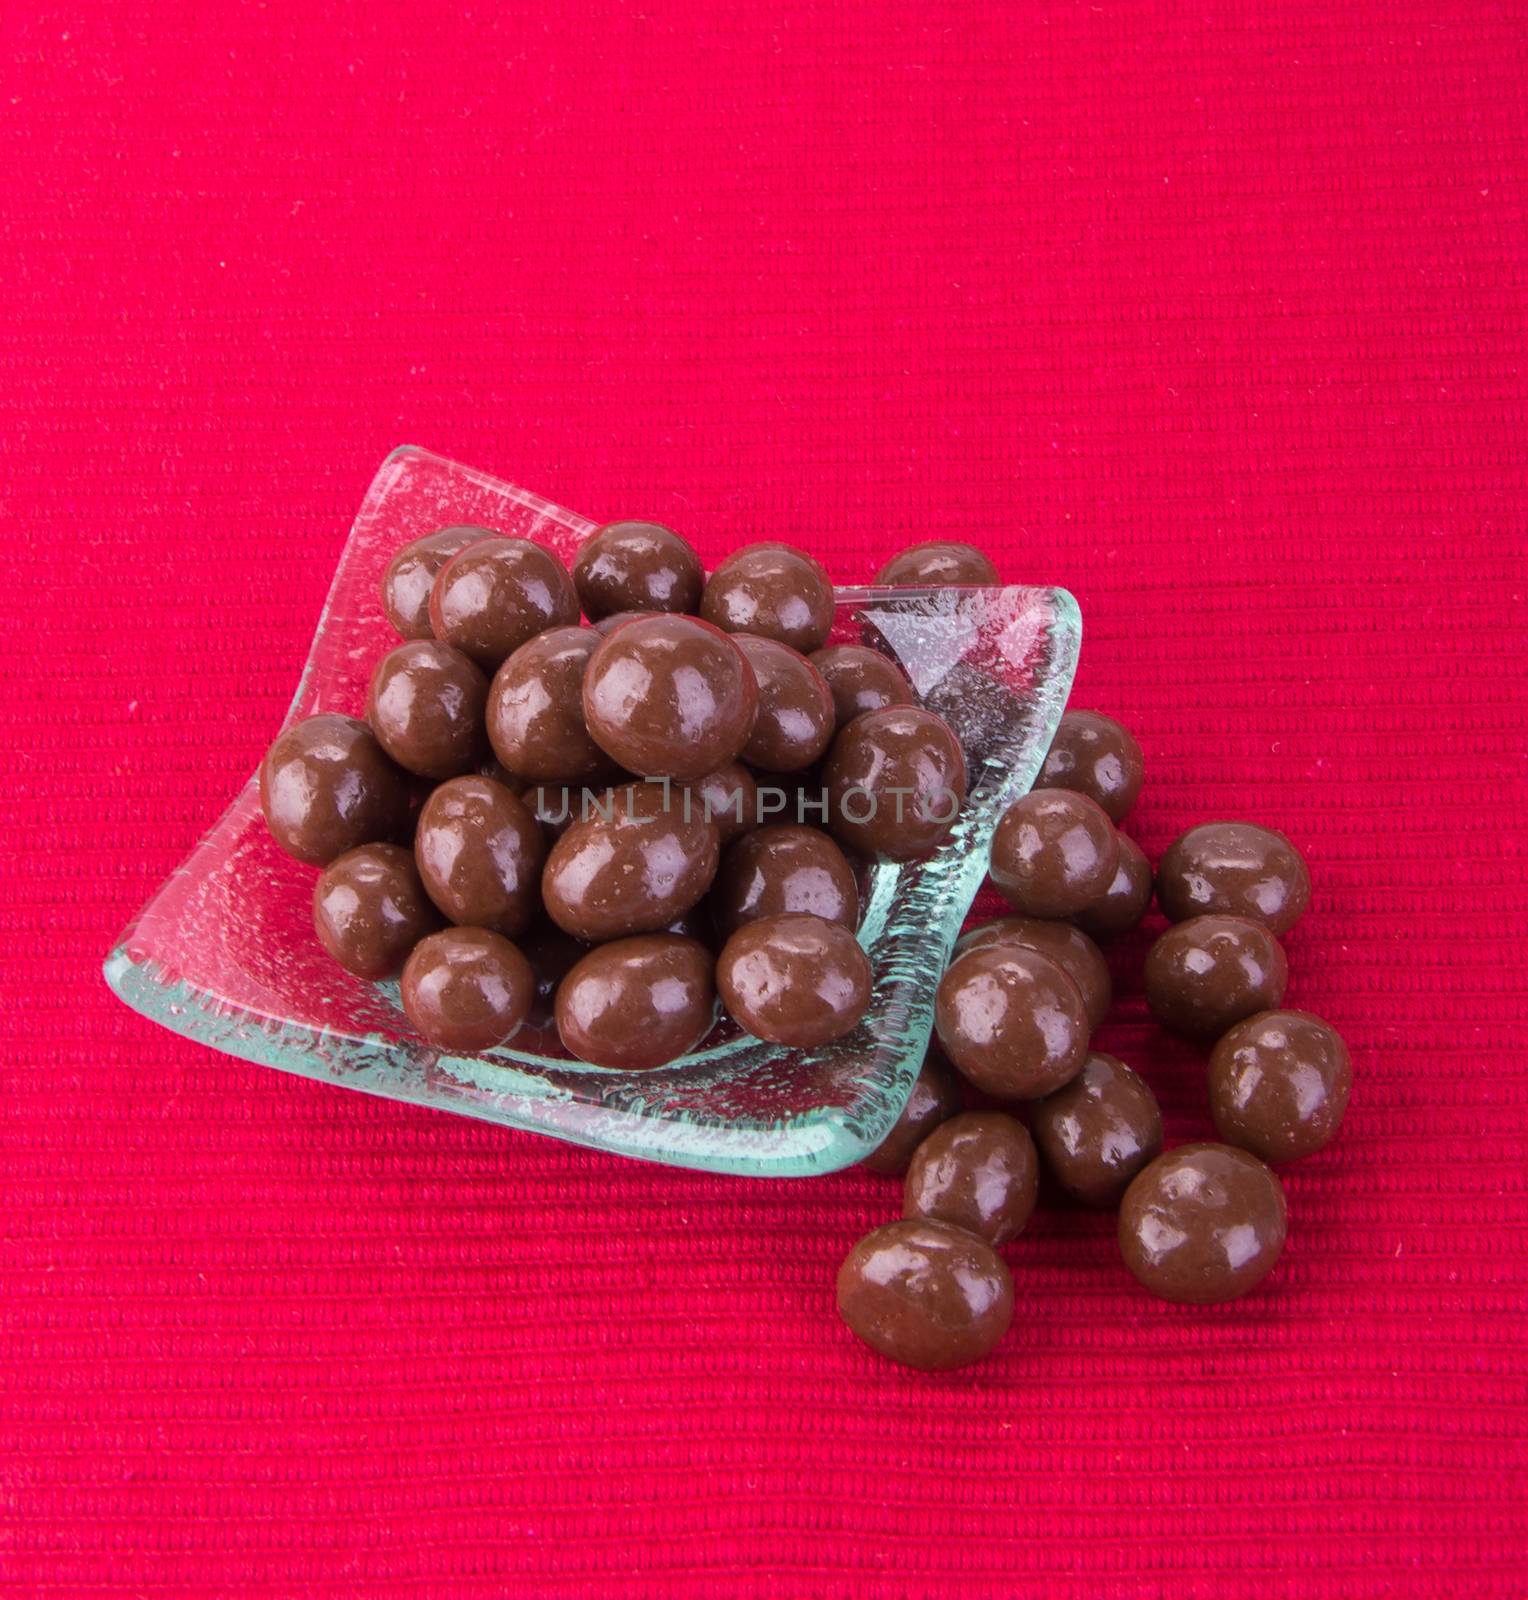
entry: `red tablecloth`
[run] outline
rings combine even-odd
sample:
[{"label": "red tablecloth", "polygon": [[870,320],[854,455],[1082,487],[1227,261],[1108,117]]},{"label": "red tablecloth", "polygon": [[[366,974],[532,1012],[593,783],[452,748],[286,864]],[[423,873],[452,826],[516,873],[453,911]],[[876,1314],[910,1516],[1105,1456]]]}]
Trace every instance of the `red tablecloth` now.
[{"label": "red tablecloth", "polygon": [[[1077,1596],[1518,1595],[1524,1591],[1528,1298],[1524,591],[1528,550],[1528,14],[1488,3],[1160,4],[678,6],[165,5],[3,8],[3,341],[0,345],[0,501],[5,547],[0,1348],[0,1576],[16,1594]],[[882,1365],[837,1323],[831,1277],[853,1238],[898,1209],[896,1187],[858,1172],[775,1186],[652,1169],[286,1077],[182,1043],[125,1011],[98,978],[108,941],[242,782],[283,713],[350,516],[386,449],[411,440],[600,515],[655,516],[718,553],[760,535],[802,541],[848,581],[908,540],[946,534],[986,545],[1009,577],[1071,586],[1088,628],[1077,700],[1125,717],[1149,753],[1150,785],[1131,826],[1152,854],[1193,820],[1245,814],[1285,828],[1309,854],[1318,896],[1290,943],[1293,1002],[1331,1017],[1353,1044],[1358,1088],[1340,1144],[1288,1172],[1292,1242],[1274,1280],[1241,1305],[1195,1312],[1151,1302],[1123,1275],[1106,1217],[1047,1211],[1012,1249],[1020,1311],[999,1357],[968,1376],[919,1378]],[[1118,953],[1123,1018],[1107,1037],[1158,1086],[1174,1139],[1208,1132],[1199,1058],[1145,1025],[1136,943]]]}]

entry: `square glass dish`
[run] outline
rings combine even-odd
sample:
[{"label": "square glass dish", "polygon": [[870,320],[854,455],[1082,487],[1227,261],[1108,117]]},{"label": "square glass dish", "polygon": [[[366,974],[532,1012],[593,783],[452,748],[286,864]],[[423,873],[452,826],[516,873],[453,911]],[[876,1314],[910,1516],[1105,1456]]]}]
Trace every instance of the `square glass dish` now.
[{"label": "square glass dish", "polygon": [[[923,862],[868,867],[860,936],[876,980],[869,1012],[853,1033],[815,1051],[785,1049],[755,1040],[722,1023],[694,1054],[651,1073],[616,1072],[567,1060],[552,1029],[523,1029],[509,1045],[472,1058],[445,1055],[414,1036],[399,1006],[397,983],[372,984],[346,974],[325,955],[311,930],[311,896],[316,873],[279,852],[265,830],[255,777],[126,929],[104,964],[108,984],[127,1004],[170,1029],[232,1055],[367,1092],[524,1128],[624,1155],[705,1170],[782,1178],[826,1172],[854,1163],[878,1144],[905,1104],[928,1044],[936,982],[985,871],[990,835],[1005,806],[1032,786],[1067,699],[1080,644],[1080,615],[1070,594],[1055,588],[867,589],[839,589],[833,642],[869,642],[898,660],[926,705],[951,722],[967,754],[970,793],[948,842]],[[537,496],[411,446],[386,460],[365,498],[338,565],[288,720],[326,711],[362,716],[374,663],[397,641],[382,611],[378,585],[399,546],[449,523],[474,523],[542,543],[568,563],[597,524]]]}]

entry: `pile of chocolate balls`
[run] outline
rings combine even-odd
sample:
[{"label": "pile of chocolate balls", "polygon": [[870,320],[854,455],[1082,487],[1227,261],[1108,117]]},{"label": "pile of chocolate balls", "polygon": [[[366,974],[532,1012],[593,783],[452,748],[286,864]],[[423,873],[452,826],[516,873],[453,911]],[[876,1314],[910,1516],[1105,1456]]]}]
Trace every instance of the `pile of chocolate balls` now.
[{"label": "pile of chocolate balls", "polygon": [[[707,577],[687,540],[657,524],[621,521],[594,532],[570,572],[545,548],[480,527],[446,527],[399,550],[382,578],[382,606],[403,640],[375,666],[365,719],[315,714],[283,731],[262,761],[259,789],[270,835],[292,856],[321,868],[312,900],[317,939],[346,971],[373,981],[401,973],[401,1006],[420,1037],[443,1050],[471,1054],[500,1046],[546,1014],[571,1057],[626,1072],[656,1069],[692,1051],[716,1025],[717,1001],[745,1032],[785,1047],[814,1048],[853,1030],[870,1002],[872,969],[856,937],[861,895],[853,858],[922,858],[948,836],[965,796],[965,757],[947,722],[922,706],[894,661],[864,644],[827,645],[836,612],[833,585],[814,557],[785,543],[756,543],[734,553]],[[977,551],[936,545],[904,553],[881,576],[892,584],[995,583],[995,570]],[[769,820],[815,782],[825,826]]]},{"label": "pile of chocolate balls", "polygon": [[[966,794],[961,745],[886,654],[864,643],[829,644],[835,595],[825,571],[809,553],[779,542],[745,546],[708,575],[685,539],[656,523],[613,522],[589,537],[570,572],[544,547],[473,525],[443,528],[398,550],[381,581],[382,606],[402,640],[374,668],[365,720],[322,712],[278,736],[260,767],[260,798],[271,837],[291,856],[320,869],[312,898],[316,937],[337,963],[363,980],[399,977],[402,1008],[422,1039],[453,1054],[489,1051],[528,1026],[552,1028],[571,1057],[616,1070],[651,1071],[688,1054],[713,1030],[719,1003],[745,1032],[783,1047],[812,1048],[851,1032],[868,1007],[873,975],[856,935],[863,861],[922,859],[947,837]],[[1210,1303],[1247,1292],[1273,1267],[1285,1240],[1285,1198],[1268,1166],[1319,1150],[1342,1120],[1351,1080],[1346,1048],[1329,1026],[1281,1006],[1288,970],[1279,940],[1310,899],[1306,865],[1283,835],[1245,823],[1207,823],[1178,838],[1156,870],[1118,826],[1139,794],[1144,764],[1135,738],[1109,717],[1067,712],[1035,788],[1006,811],[991,842],[991,879],[1015,911],[965,933],[937,990],[934,1045],[903,1113],[867,1167],[904,1176],[904,1215],[859,1242],[838,1274],[839,1310],[858,1337],[892,1359],[927,1370],[967,1365],[994,1347],[1012,1320],[1013,1281],[997,1250],[1021,1232],[1035,1205],[1042,1160],[1061,1191],[1086,1206],[1117,1207],[1125,1263],[1147,1288],[1168,1299]],[[1162,1119],[1151,1089],[1123,1062],[1088,1047],[1111,1002],[1109,973],[1097,943],[1137,926],[1154,893],[1172,925],[1146,958],[1146,999],[1165,1027],[1210,1042],[1210,1109],[1224,1142],[1162,1152]],[[938,541],[903,551],[874,581],[917,588],[998,583],[992,563],[972,546]],[[790,818],[780,790],[810,803]]]},{"label": "pile of chocolate balls", "polygon": [[[854,1247],[838,1275],[838,1303],[845,1322],[869,1346],[906,1365],[933,1371],[963,1366],[984,1357],[1005,1334],[1013,1314],[1013,1279],[996,1249],[1018,1236],[1035,1208],[1042,1164],[1059,1192],[1083,1206],[1118,1209],[1118,1240],[1125,1264],[1144,1287],[1165,1300],[1204,1304],[1231,1300],[1253,1289],[1275,1266],[1287,1236],[1285,1193],[1269,1164],[1296,1160],[1326,1146],[1344,1117],[1351,1086],[1350,1056],[1337,1032],[1312,1014],[1282,1008],[1289,968],[1279,940],[1309,905],[1310,878],[1302,857],[1282,833],[1244,822],[1209,822],[1182,833],[1153,872],[1141,849],[1117,828],[1140,792],[1144,767],[1138,743],[1122,725],[1095,712],[1066,712],[1034,790],[1007,809],[992,838],[990,879],[1016,912],[976,926],[961,937],[937,991],[934,1047],[899,1120],[866,1167],[904,1177],[903,1219],[876,1229]],[[1111,979],[1098,943],[1137,926],[1154,891],[1171,926],[1148,950],[1143,981],[1149,1009],[1164,1028],[1207,1044],[1210,1113],[1223,1143],[1194,1143],[1163,1153],[1163,1117],[1149,1085],[1123,1061],[1088,1047],[1111,1002]],[[996,1109],[962,1109],[973,1091]]]}]

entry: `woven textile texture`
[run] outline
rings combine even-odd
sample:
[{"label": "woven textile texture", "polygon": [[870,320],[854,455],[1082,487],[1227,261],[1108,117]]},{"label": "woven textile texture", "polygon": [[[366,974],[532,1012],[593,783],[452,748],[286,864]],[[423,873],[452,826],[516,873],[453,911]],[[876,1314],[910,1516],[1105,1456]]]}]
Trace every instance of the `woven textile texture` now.
[{"label": "woven textile texture", "polygon": [[[0,6],[4,604],[0,937],[0,1590],[20,1596],[1047,1596],[1514,1596],[1528,1589],[1528,851],[1528,639],[1528,11],[1483,0],[1050,4],[700,3],[26,6]],[[1076,703],[1113,711],[1139,732],[1151,771],[1131,829],[1154,857],[1192,821],[1246,815],[1284,828],[1309,855],[1318,893],[1290,944],[1292,1002],[1330,1017],[1353,1046],[1357,1092],[1340,1142],[1287,1173],[1293,1233],[1276,1277],[1242,1304],[1194,1311],[1151,1302],[1122,1271],[1108,1218],[1048,1207],[1011,1248],[1019,1315],[997,1357],[966,1376],[916,1377],[877,1361],[836,1320],[832,1275],[854,1238],[899,1210],[897,1185],[859,1172],[773,1185],[654,1169],[288,1077],[190,1046],[127,1012],[98,976],[109,941],[243,782],[283,715],[350,518],[384,453],[408,440],[601,516],[650,515],[690,533],[708,559],[757,536],[801,541],[848,582],[910,540],[946,534],[986,546],[1009,578],[1071,587],[1087,623]],[[1120,1013],[1101,1040],[1149,1075],[1176,1140],[1208,1135],[1201,1055],[1149,1027],[1139,993],[1144,935],[1115,951]]]}]

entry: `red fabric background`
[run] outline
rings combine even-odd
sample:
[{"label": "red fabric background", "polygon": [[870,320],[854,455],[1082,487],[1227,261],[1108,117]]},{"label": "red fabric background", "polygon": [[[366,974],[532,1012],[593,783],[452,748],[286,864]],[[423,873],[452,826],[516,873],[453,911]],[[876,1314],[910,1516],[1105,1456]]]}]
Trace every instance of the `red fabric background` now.
[{"label": "red fabric background", "polygon": [[[619,6],[168,5],[0,9],[4,607],[0,1405],[0,1575],[15,1594],[1120,1596],[1511,1595],[1524,1588],[1528,1292],[1524,607],[1528,442],[1528,15],[1488,3],[975,5]],[[1138,728],[1152,771],[1133,829],[1154,855],[1190,821],[1242,813],[1285,827],[1310,854],[1319,894],[1290,943],[1294,1001],[1333,1018],[1354,1046],[1358,1092],[1341,1144],[1288,1173],[1294,1234],[1275,1281],[1241,1306],[1194,1312],[1149,1302],[1122,1274],[1106,1218],[1048,1211],[1012,1250],[1021,1310],[1000,1357],[968,1377],[922,1379],[880,1365],[836,1323],[831,1276],[852,1239],[896,1210],[895,1188],[859,1172],[777,1186],[650,1169],[289,1078],[176,1041],[118,1006],[97,975],[107,943],[249,771],[283,713],[349,519],[384,452],[407,440],[484,467],[594,515],[656,515],[717,553],[758,535],[802,540],[850,580],[908,539],[946,533],[986,544],[1011,578],[1070,585],[1088,623],[1078,696]],[[1120,951],[1118,1047],[1159,1086],[1174,1138],[1207,1132],[1198,1059],[1143,1024],[1136,944]]]}]

